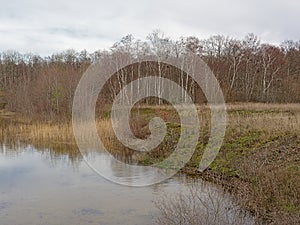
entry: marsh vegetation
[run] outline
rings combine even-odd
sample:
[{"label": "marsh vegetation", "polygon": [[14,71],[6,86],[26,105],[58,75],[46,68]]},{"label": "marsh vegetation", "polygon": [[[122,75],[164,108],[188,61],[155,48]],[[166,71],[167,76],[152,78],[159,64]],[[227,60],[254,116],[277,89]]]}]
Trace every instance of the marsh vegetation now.
[{"label": "marsh vegetation", "polygon": [[[203,174],[197,171],[197,169],[205,146],[208,140],[210,129],[209,117],[211,112],[207,106],[198,106],[199,117],[201,121],[201,133],[197,147],[192,158],[181,172],[196,177],[221,185],[226,191],[233,194],[240,205],[254,216],[259,223],[285,224],[298,223],[300,211],[299,205],[300,175],[299,165],[300,155],[300,141],[299,137],[300,131],[300,106],[296,104],[271,104],[251,103],[243,104],[228,104],[228,124],[225,139],[221,149],[216,159]],[[148,122],[154,116],[159,116],[167,120],[168,133],[164,140],[157,148],[150,152],[141,154],[123,146],[114,135],[109,116],[109,112],[105,112],[97,121],[98,133],[101,139],[114,156],[129,163],[148,165],[158,162],[170,154],[177,142],[180,134],[180,125],[174,108],[170,106],[155,107],[140,105],[132,110],[131,128],[138,137],[145,138],[149,135]],[[74,139],[71,122],[58,123],[54,122],[39,122],[14,118],[8,119],[2,119],[0,136],[2,141],[7,142],[15,141],[32,144],[38,147],[49,148],[54,148],[56,154],[65,154],[71,159],[81,158]],[[75,149],[69,152],[71,148]]]}]

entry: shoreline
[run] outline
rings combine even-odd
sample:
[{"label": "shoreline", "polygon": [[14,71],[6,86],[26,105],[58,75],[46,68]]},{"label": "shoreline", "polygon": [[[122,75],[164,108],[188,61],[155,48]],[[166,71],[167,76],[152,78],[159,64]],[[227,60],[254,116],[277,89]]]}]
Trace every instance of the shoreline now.
[{"label": "shoreline", "polygon": [[[251,212],[258,221],[267,224],[296,224],[300,222],[300,181],[299,177],[300,173],[300,105],[293,105],[289,108],[277,105],[275,109],[267,105],[254,105],[253,108],[234,105],[230,105],[228,113],[229,121],[224,142],[218,156],[208,169],[202,173],[197,170],[197,166],[207,139],[208,132],[205,125],[201,133],[204,137],[199,140],[199,144],[191,160],[180,172],[190,176],[194,176],[221,186],[226,191],[232,193],[237,200],[241,207]],[[14,141],[17,137],[23,142],[30,144],[55,145],[69,145],[76,146],[72,131],[71,121],[61,122],[29,121],[18,117],[1,119],[0,134],[2,141],[4,136]],[[172,127],[164,145],[155,151],[138,158],[138,162],[145,165],[153,163],[168,155],[178,135],[178,125]],[[103,118],[97,121],[98,132],[105,144],[115,149],[125,150],[116,141],[108,119]],[[146,108],[141,110],[142,119],[138,118],[135,122],[143,127],[147,124],[143,117],[151,117],[153,112]],[[161,113],[172,116],[172,111],[165,109],[154,113]],[[148,132],[136,128],[136,132],[144,136]],[[64,154],[68,154],[68,149],[63,149]]]}]

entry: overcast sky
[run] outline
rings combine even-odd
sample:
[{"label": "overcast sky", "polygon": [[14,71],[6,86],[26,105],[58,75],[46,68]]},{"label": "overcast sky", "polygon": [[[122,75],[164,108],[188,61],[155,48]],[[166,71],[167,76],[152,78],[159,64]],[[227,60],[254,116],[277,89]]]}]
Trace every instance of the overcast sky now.
[{"label": "overcast sky", "polygon": [[187,0],[183,1],[169,0],[86,0],[82,1],[52,0],[0,0],[0,51],[11,50],[17,50],[23,53],[32,52],[45,55],[70,49],[94,51],[98,49],[108,49],[112,44],[128,34],[143,40],[152,31],[156,29],[162,30],[166,36],[175,39],[180,37],[193,35],[203,39],[215,34],[222,34],[240,38],[251,32],[259,36],[263,41],[276,44],[286,39],[300,40],[300,0],[211,0]]}]

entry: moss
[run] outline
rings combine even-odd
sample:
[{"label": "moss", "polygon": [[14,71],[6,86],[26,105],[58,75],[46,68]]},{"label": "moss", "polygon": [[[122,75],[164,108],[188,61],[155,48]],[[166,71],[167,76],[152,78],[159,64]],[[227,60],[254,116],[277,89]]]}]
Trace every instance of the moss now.
[{"label": "moss", "polygon": [[104,111],[106,112],[103,112],[102,116],[105,120],[106,119],[111,117],[111,112],[109,111]]},{"label": "moss", "polygon": [[228,160],[224,159],[216,159],[210,164],[209,168],[213,171],[221,173],[229,177],[235,176],[239,176],[240,173],[239,170],[232,168],[230,162]]},{"label": "moss", "polygon": [[287,167],[287,171],[290,172],[296,172],[300,173],[300,165],[290,165]]},{"label": "moss", "polygon": [[295,204],[291,202],[287,202],[287,203],[283,205],[283,209],[286,211],[290,213],[296,213],[300,211],[300,207],[298,205],[298,207],[294,205]]},{"label": "moss", "polygon": [[154,163],[153,159],[152,159],[148,156],[144,156],[140,161],[141,164],[146,165],[152,165]]}]

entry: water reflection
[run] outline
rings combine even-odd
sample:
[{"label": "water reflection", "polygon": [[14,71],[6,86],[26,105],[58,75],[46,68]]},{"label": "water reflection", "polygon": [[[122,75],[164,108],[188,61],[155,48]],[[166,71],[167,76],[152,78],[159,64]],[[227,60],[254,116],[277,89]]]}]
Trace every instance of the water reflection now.
[{"label": "water reflection", "polygon": [[[154,206],[154,202],[167,195],[175,195],[179,192],[187,192],[189,186],[196,181],[182,175],[179,175],[170,179],[163,183],[141,188],[125,187],[109,182],[95,174],[84,162],[79,152],[75,147],[64,145],[43,146],[41,145],[26,145],[17,142],[8,144],[2,144],[0,148],[0,217],[1,225],[22,224],[78,224],[82,225],[87,224],[153,224],[158,211]],[[118,169],[111,166],[112,173],[122,173]],[[233,200],[227,196],[223,201],[229,203]],[[197,184],[202,183],[197,180]]]},{"label": "water reflection", "polygon": [[44,158],[48,160],[55,165],[56,163],[60,163],[64,162],[69,163],[73,166],[75,166],[82,161],[82,157],[80,153],[75,145],[58,143],[58,144],[49,143],[47,144],[38,143],[32,144],[25,144],[18,141],[13,141],[7,142],[3,141],[0,148],[0,153],[8,157],[17,157],[29,151],[35,151],[39,153]]}]

